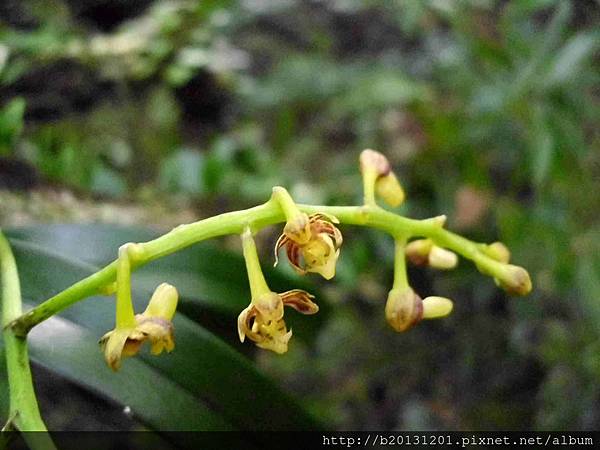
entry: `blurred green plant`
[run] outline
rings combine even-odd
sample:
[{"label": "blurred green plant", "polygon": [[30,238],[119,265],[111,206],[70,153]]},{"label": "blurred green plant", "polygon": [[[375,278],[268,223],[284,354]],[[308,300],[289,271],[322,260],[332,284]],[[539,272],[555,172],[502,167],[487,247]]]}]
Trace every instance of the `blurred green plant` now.
[{"label": "blurred green plant", "polygon": [[[274,404],[288,402],[286,398],[274,399],[265,392],[263,410],[253,398],[258,392],[243,385],[254,382],[256,377],[231,349],[217,340],[203,339],[203,330],[188,319],[175,315],[179,294],[175,286],[163,282],[155,290],[144,312],[136,315],[133,303],[132,273],[135,269],[201,241],[229,234],[241,235],[244,262],[250,287],[250,303],[237,317],[238,338],[243,342],[246,337],[260,347],[280,354],[286,353],[292,333],[284,322],[284,305],[304,314],[314,314],[320,309],[306,290],[294,289],[278,294],[271,290],[264,276],[253,235],[267,226],[284,221],[283,233],[275,245],[275,252],[284,247],[290,264],[300,274],[317,273],[329,281],[334,276],[343,238],[336,224],[343,223],[358,225],[386,232],[395,240],[394,282],[385,307],[386,321],[398,332],[406,331],[422,320],[446,317],[452,310],[452,300],[437,296],[419,297],[409,283],[405,259],[443,270],[454,268],[459,260],[450,249],[471,260],[482,274],[492,277],[498,286],[513,295],[527,295],[533,287],[528,274],[522,267],[509,264],[510,254],[502,244],[478,244],[444,229],[445,216],[415,220],[391,213],[378,206],[377,198],[396,207],[405,200],[404,191],[385,156],[373,150],[363,150],[359,160],[363,183],[364,203],[359,206],[332,206],[298,205],[283,187],[274,187],[271,198],[264,204],[245,210],[230,212],[178,227],[156,239],[139,243],[130,242],[119,246],[117,259],[98,269],[80,260],[87,254],[73,247],[76,264],[53,253],[17,239],[13,243],[39,253],[33,257],[38,264],[46,259],[56,259],[49,268],[25,262],[24,268],[44,275],[43,289],[69,274],[69,264],[91,273],[23,314],[18,270],[9,242],[0,233],[0,258],[2,273],[2,313],[3,339],[10,405],[6,429],[25,431],[47,431],[40,415],[31,377],[27,344],[30,331],[36,326],[45,331],[42,348],[52,347],[45,364],[64,375],[85,379],[86,386],[104,390],[136,408],[140,416],[155,429],[193,429],[212,430],[237,428],[230,421],[256,421],[255,427],[276,429],[307,428],[311,418],[287,409],[284,420],[272,418]],[[114,329],[104,334],[100,341],[106,363],[115,372],[121,368],[123,358],[136,355],[145,341],[150,341],[153,356],[174,350],[174,328],[183,329],[183,340],[190,348],[202,353],[202,358],[185,353],[177,359],[159,365],[160,371],[171,376],[172,380],[144,371],[145,365],[126,383],[116,377],[117,386],[103,376],[92,362],[86,332],[56,315],[90,296],[112,295],[116,296]],[[208,374],[213,381],[198,384],[198,377],[189,377],[195,364],[203,358],[210,364],[245,380],[236,383],[236,391],[222,389],[223,374]],[[188,414],[196,402],[192,394],[201,389],[205,398],[211,387],[219,391],[212,400],[223,410],[224,418],[208,407],[202,413]],[[201,255],[209,279],[212,272],[223,283],[232,284],[206,255]],[[153,406],[142,393],[152,379],[161,394]],[[35,435],[25,437],[32,448],[45,448]],[[39,289],[39,274],[28,289]],[[97,323],[98,310],[94,304],[92,322]],[[407,241],[415,236],[425,236],[426,240]],[[134,393],[139,391],[143,399],[139,404]],[[246,406],[230,404],[233,398]],[[73,347],[81,347],[81,353],[74,354]],[[36,334],[31,335],[35,350]],[[86,319],[75,313],[78,321]],[[180,421],[182,413],[188,420]]]}]

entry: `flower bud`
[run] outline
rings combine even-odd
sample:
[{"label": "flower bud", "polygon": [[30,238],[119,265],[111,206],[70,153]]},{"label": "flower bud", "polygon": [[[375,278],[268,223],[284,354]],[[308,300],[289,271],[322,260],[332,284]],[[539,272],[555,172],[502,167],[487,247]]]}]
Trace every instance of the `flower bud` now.
[{"label": "flower bud", "polygon": [[507,265],[502,276],[496,278],[497,283],[508,293],[512,295],[527,295],[532,289],[532,283],[528,272],[522,267],[514,265]]},{"label": "flower bud", "polygon": [[430,267],[438,269],[447,270],[452,269],[456,266],[458,262],[458,258],[456,254],[451,251],[442,248],[437,246],[433,245],[429,253],[427,261]]},{"label": "flower bud", "polygon": [[371,149],[366,149],[361,152],[359,159],[360,169],[363,174],[368,171],[372,170],[379,176],[383,176],[388,174],[391,170],[391,166],[387,158],[381,153]]},{"label": "flower bud", "polygon": [[168,320],[172,319],[176,310],[178,299],[178,293],[175,287],[167,283],[163,283],[158,286],[153,294],[143,315],[150,317],[159,317]]},{"label": "flower bud", "polygon": [[423,315],[423,303],[420,297],[409,287],[402,289],[392,289],[389,293],[385,308],[386,319],[390,326],[396,331],[401,332],[408,330],[422,319]]},{"label": "flower bud", "polygon": [[495,242],[486,246],[484,250],[485,254],[495,260],[504,263],[508,263],[510,259],[510,252],[506,246],[501,242]]},{"label": "flower bud", "polygon": [[428,260],[428,256],[430,252],[433,245],[432,241],[429,239],[418,239],[408,243],[405,249],[405,253],[410,262],[416,265],[423,265],[427,264]]},{"label": "flower bud", "polygon": [[448,315],[452,312],[453,308],[453,302],[449,299],[444,297],[434,296],[430,296],[423,299],[423,319],[432,319],[444,317]]},{"label": "flower bud", "polygon": [[375,186],[376,194],[384,200],[390,207],[396,207],[402,204],[405,198],[405,193],[394,172],[390,171],[387,175],[380,176],[377,180]]},{"label": "flower bud", "polygon": [[100,340],[107,364],[115,371],[120,368],[123,357],[130,357],[136,355],[144,342],[149,341],[151,345],[151,354],[158,355],[164,351],[171,352],[174,348],[174,330],[171,321],[174,315],[178,300],[178,293],[176,288],[166,283],[162,283],[156,289],[151,298],[145,311],[141,314],[135,315],[135,326],[117,327],[104,335]]}]

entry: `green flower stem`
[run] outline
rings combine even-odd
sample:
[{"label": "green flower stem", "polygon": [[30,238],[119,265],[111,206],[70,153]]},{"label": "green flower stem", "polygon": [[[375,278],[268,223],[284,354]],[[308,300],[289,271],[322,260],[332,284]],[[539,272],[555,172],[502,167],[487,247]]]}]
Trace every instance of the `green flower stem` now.
[{"label": "green flower stem", "polygon": [[[373,205],[357,206],[323,206],[298,204],[297,208],[308,214],[320,212],[337,217],[341,223],[375,228],[388,233],[393,236],[421,236],[431,238],[439,245],[450,249],[468,259],[474,260],[480,268],[484,268],[493,276],[504,273],[503,265],[483,254],[476,243],[443,229],[443,220],[436,218],[417,220],[400,216]],[[249,209],[226,213],[185,225],[180,225],[168,233],[154,240],[136,245],[137,257],[130,261],[131,270],[203,240],[225,235],[240,234],[248,227],[254,232],[271,225],[285,221],[285,214],[278,199],[271,198],[268,202]],[[84,298],[98,294],[106,286],[115,281],[118,262],[114,261],[96,273],[78,282],[39,305],[9,324],[17,336],[25,336],[31,328],[55,314]]]},{"label": "green flower stem", "polygon": [[282,209],[286,219],[289,222],[294,220],[301,212],[289,193],[285,188],[279,186],[273,187],[273,193],[272,198],[279,204]]},{"label": "green flower stem", "polygon": [[[25,338],[16,336],[14,330],[6,325],[22,314],[22,308],[20,286],[16,264],[9,243],[0,231],[0,259],[2,286],[2,313],[3,335],[6,359],[10,399],[10,410],[8,415],[11,419],[8,427],[13,426],[22,431],[48,431],[40,415],[39,409],[34,390],[29,362],[27,342]],[[55,449],[54,444],[47,433],[28,433],[23,436],[32,449]]]},{"label": "green flower stem", "polygon": [[136,324],[131,295],[131,273],[130,252],[131,244],[124,244],[119,250],[117,262],[117,270],[116,279],[117,283],[116,300],[116,328],[134,328]]},{"label": "green flower stem", "polygon": [[407,274],[406,263],[405,249],[406,245],[406,237],[397,237],[395,240],[395,249],[394,272],[394,276],[393,285],[392,289],[403,290],[409,286]]},{"label": "green flower stem", "polygon": [[[254,231],[282,221],[284,216],[277,202],[269,200],[265,204],[249,209],[222,214],[190,224],[178,226],[168,233],[154,240],[139,244],[139,248],[143,249],[143,256],[130,262],[132,270],[156,259],[173,253],[200,241],[220,236],[234,234],[241,234],[245,227],[249,225]],[[31,328],[50,317],[84,298],[95,295],[103,291],[106,286],[115,281],[117,269],[117,261],[115,260],[97,272],[85,278],[47,300],[23,315],[9,324],[17,336],[25,336]]]},{"label": "green flower stem", "polygon": [[494,277],[500,277],[506,272],[506,265],[490,257],[483,252],[485,244],[474,242],[443,228],[444,217],[437,217],[421,220],[407,218],[388,211],[378,206],[316,206],[299,204],[299,208],[309,214],[320,212],[335,216],[342,223],[369,227],[378,229],[394,236],[417,237],[424,237],[432,239],[437,245],[451,250],[476,263],[480,269],[485,269],[487,274]]},{"label": "green flower stem", "polygon": [[257,299],[264,294],[270,292],[270,290],[264,277],[260,264],[255,243],[249,228],[247,228],[242,235],[243,252],[250,285],[252,299]]},{"label": "green flower stem", "polygon": [[363,199],[365,205],[374,207],[376,206],[375,191],[376,182],[379,175],[377,171],[373,169],[366,169],[362,174],[363,185],[364,201]]}]

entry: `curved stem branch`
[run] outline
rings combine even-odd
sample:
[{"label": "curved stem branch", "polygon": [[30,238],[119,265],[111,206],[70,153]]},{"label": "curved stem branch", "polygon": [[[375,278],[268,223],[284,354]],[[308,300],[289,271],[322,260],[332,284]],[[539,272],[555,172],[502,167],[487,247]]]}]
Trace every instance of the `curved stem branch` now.
[{"label": "curved stem branch", "polygon": [[[485,267],[490,275],[503,270],[503,265],[484,254],[480,249],[481,245],[443,229],[443,216],[422,220],[411,219],[389,212],[376,205],[352,206],[330,206],[297,204],[298,209],[306,214],[321,213],[337,216],[341,223],[376,228],[396,237],[401,236],[408,238],[415,236],[431,237],[438,245],[451,249],[464,257],[475,261],[479,267]],[[241,234],[248,226],[253,232],[268,226],[285,221],[285,214],[278,200],[272,198],[268,202],[250,209],[226,213],[185,225],[181,225],[159,238],[143,243],[136,244],[136,258],[129,262],[131,270],[206,239],[233,234]],[[102,269],[52,297],[8,324],[17,336],[25,336],[31,328],[55,314],[75,303],[89,296],[96,295],[116,279],[118,262],[115,260]]]}]

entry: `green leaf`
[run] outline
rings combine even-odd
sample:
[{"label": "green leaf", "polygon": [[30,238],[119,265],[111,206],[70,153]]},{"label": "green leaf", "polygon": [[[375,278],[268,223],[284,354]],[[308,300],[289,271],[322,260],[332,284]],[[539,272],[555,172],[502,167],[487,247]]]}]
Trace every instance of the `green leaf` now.
[{"label": "green leaf", "polygon": [[21,133],[23,126],[23,120],[26,104],[24,98],[15,98],[4,106],[0,111],[0,155],[10,154],[13,146]]},{"label": "green leaf", "polygon": [[160,184],[163,189],[170,192],[181,192],[189,194],[201,194],[204,189],[204,183],[202,177],[204,162],[203,155],[192,150],[186,149],[182,149],[177,152],[163,161],[159,176]]},{"label": "green leaf", "polygon": [[232,430],[232,425],[220,414],[212,410],[190,391],[178,384],[177,380],[163,374],[141,358],[132,358],[125,361],[120,371],[115,373],[107,367],[99,351],[96,333],[69,320],[58,317],[53,317],[34,329],[29,335],[30,353],[32,360],[51,370],[60,374],[73,381],[130,407],[133,414],[150,427],[159,430]]},{"label": "green leaf", "polygon": [[579,290],[578,300],[584,317],[593,325],[598,333],[600,333],[600,304],[598,297],[600,290],[600,258],[590,255],[581,255],[578,259],[576,270],[576,279]]},{"label": "green leaf", "polygon": [[529,15],[537,11],[554,6],[558,0],[520,0],[507,5],[507,6],[515,16],[524,16]]},{"label": "green leaf", "polygon": [[8,419],[9,403],[9,391],[8,382],[6,374],[6,362],[3,343],[3,339],[0,339],[0,428],[5,424]]},{"label": "green leaf", "polygon": [[541,107],[534,107],[531,126],[529,131],[530,137],[529,149],[531,156],[531,169],[534,181],[537,186],[541,185],[547,177],[550,171],[552,164],[555,150],[554,139],[543,110]]},{"label": "green leaf", "polygon": [[[179,429],[213,430],[231,427],[237,429],[304,429],[317,427],[316,422],[272,382],[259,373],[250,362],[216,336],[179,312],[175,317],[176,349],[172,354],[155,357],[145,353],[124,361],[122,371],[115,374],[106,367],[96,341],[114,326],[114,299],[105,297],[92,297],[60,313],[60,318],[55,318],[34,329],[31,334],[31,354],[35,361],[90,389],[100,393],[124,405],[130,406],[144,424],[156,430]],[[149,237],[152,233],[107,227],[94,235],[94,227],[56,226],[11,231],[9,235],[20,273],[23,295],[27,302],[35,305],[98,269],[94,261],[111,259],[117,242],[131,241],[134,233],[138,239]],[[144,309],[149,293],[134,286],[133,294],[136,310]],[[196,253],[197,260],[188,260],[193,270],[210,263]],[[184,261],[174,258],[171,270],[183,269]],[[157,271],[155,279],[149,276],[154,287],[163,280]],[[78,249],[84,260],[73,258]],[[235,316],[230,324],[235,329]],[[89,245],[81,243],[85,237]]]},{"label": "green leaf", "polygon": [[124,194],[127,190],[127,185],[121,176],[115,171],[109,168],[102,162],[98,161],[94,166],[92,174],[90,186],[89,185],[90,190],[96,194],[109,196],[110,197],[117,197]]},{"label": "green leaf", "polygon": [[572,38],[558,51],[551,64],[544,82],[545,86],[549,87],[575,80],[586,62],[591,63],[593,53],[600,45],[600,33],[590,34],[592,33],[583,33],[577,35]]}]

